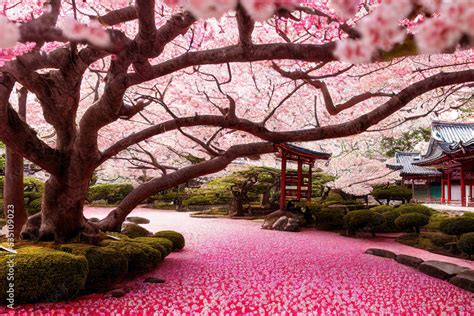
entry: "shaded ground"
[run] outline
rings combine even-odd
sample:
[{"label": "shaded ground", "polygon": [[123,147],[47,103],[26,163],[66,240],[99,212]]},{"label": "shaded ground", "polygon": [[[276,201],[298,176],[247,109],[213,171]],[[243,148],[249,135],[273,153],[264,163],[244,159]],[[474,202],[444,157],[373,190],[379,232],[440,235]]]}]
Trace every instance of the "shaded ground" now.
[{"label": "shaded ground", "polygon": [[[468,315],[474,313],[474,302],[470,293],[453,286],[448,283],[425,275],[391,260],[363,254],[366,249],[374,246],[414,255],[427,259],[445,259],[474,269],[474,264],[465,260],[444,257],[396,243],[386,238],[367,240],[346,238],[333,233],[310,230],[298,233],[290,233],[262,230],[256,222],[225,219],[202,219],[192,218],[186,213],[140,209],[132,214],[149,218],[153,222],[144,226],[151,230],[174,229],[185,234],[187,244],[183,251],[171,254],[159,268],[148,274],[166,279],[166,284],[143,284],[144,275],[128,283],[133,290],[124,297],[117,299],[100,294],[83,297],[67,303],[43,304],[21,307],[18,311],[55,311],[60,313],[91,314],[105,313],[138,312],[145,314],[177,312],[216,312],[240,314],[253,313],[310,312],[332,314],[365,314],[369,313],[400,314],[415,313],[419,315],[447,313]],[[87,212],[88,216],[102,217],[105,213],[100,209],[92,209]]]}]

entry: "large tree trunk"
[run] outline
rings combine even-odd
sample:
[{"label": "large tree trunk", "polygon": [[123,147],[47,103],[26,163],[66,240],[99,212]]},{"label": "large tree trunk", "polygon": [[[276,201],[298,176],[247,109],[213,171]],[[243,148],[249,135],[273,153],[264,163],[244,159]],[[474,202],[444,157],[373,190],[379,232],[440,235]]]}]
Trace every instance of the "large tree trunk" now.
[{"label": "large tree trunk", "polygon": [[231,215],[236,216],[244,216],[243,199],[242,197],[238,196],[234,196],[231,206]]}]

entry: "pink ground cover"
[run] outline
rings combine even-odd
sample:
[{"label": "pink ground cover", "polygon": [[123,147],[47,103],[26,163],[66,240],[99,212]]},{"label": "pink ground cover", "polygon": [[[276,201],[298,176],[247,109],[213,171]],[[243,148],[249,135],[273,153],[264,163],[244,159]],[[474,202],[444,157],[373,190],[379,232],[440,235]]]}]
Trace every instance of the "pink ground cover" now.
[{"label": "pink ground cover", "polygon": [[[474,268],[472,262],[444,257],[395,243],[388,238],[364,239],[346,238],[330,232],[308,230],[298,233],[267,231],[259,228],[259,223],[243,220],[215,219],[195,219],[184,213],[138,209],[132,215],[148,217],[153,223],[144,226],[153,231],[171,229],[182,232],[187,240],[185,250],[170,255],[157,269],[145,276],[141,276],[122,285],[131,287],[132,291],[122,298],[112,298],[105,294],[98,294],[80,297],[70,302],[19,306],[15,313],[22,315],[36,311],[37,315],[62,314],[87,315],[157,315],[173,313],[230,315],[253,314],[285,314],[307,313],[331,315],[404,315],[408,314],[427,315],[474,315],[474,301],[471,294],[448,283],[428,276],[392,260],[363,254],[368,247],[377,247],[418,256],[424,259],[439,259]],[[165,284],[149,284],[141,282],[147,275],[167,279]],[[102,217],[106,214],[103,209],[89,209],[85,215]]]}]

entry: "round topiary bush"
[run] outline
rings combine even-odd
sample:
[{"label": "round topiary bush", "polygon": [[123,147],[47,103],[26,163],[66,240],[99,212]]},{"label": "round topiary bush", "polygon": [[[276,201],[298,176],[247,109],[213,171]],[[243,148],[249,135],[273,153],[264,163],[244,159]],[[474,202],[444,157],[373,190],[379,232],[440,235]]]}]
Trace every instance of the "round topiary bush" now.
[{"label": "round topiary bush", "polygon": [[375,236],[375,230],[385,224],[385,220],[384,216],[378,213],[374,212],[370,210],[359,210],[357,211],[353,211],[348,213],[344,218],[345,226],[347,227],[349,235],[354,235],[358,231],[366,230],[371,232]]},{"label": "round topiary bush", "polygon": [[384,231],[389,232],[393,232],[398,230],[398,228],[395,223],[395,220],[401,215],[400,211],[396,209],[391,209],[393,210],[386,211],[382,213],[385,219],[385,224],[383,228]]},{"label": "round topiary bush", "polygon": [[59,246],[59,249],[68,253],[85,256],[88,262],[89,271],[87,275],[87,279],[84,288],[85,292],[89,292],[105,290],[109,288],[115,283],[121,280],[126,276],[128,269],[128,265],[127,258],[119,250],[108,247],[100,247],[84,244],[66,244]]},{"label": "round topiary bush", "polygon": [[[170,254],[172,248],[172,244],[173,243],[164,245],[163,241],[159,239],[161,239],[162,238],[146,237],[138,237],[133,239],[130,241],[141,243],[150,246],[155,249],[159,251],[161,254],[161,258],[162,260],[167,256]],[[170,241],[167,238],[166,241]]]},{"label": "round topiary bush", "polygon": [[184,248],[185,244],[185,240],[183,235],[177,232],[168,230],[164,230],[166,231],[160,231],[154,234],[155,237],[165,238],[170,240],[171,242],[172,240],[172,250],[174,251],[178,251]]},{"label": "round topiary bush", "polygon": [[316,226],[321,229],[329,229],[327,230],[336,229],[341,229],[344,224],[344,220],[345,210],[337,208],[324,208],[319,212],[315,214]]},{"label": "round topiary bush", "polygon": [[457,244],[458,249],[462,252],[465,253],[471,257],[474,253],[474,232],[470,232],[472,233],[467,233],[462,235],[459,240]]},{"label": "round topiary bush", "polygon": [[142,237],[144,237],[152,235],[152,233],[146,229],[141,226],[137,224],[129,223],[131,224],[125,224],[123,225],[121,233],[131,238]]},{"label": "round topiary bush", "polygon": [[419,213],[429,217],[432,215],[434,210],[421,204],[415,204],[409,203],[411,204],[405,204],[398,207],[398,209],[401,213],[402,214],[415,213]]},{"label": "round topiary bush", "polygon": [[393,210],[394,208],[393,206],[385,205],[378,205],[380,206],[371,207],[370,210],[371,211],[379,213],[384,213]]},{"label": "round topiary bush", "polygon": [[149,219],[137,216],[130,216],[126,218],[127,221],[132,223],[139,224],[149,224],[150,222],[150,220]]},{"label": "round topiary bush", "polygon": [[[47,248],[30,246],[18,249],[14,262],[14,304],[60,301],[70,299],[76,296],[85,284],[88,272],[88,264],[85,257],[67,253]],[[10,256],[3,251],[0,255],[0,295],[1,303],[7,305],[9,285],[8,277]]]},{"label": "round topiary bush", "polygon": [[439,230],[446,234],[451,235],[455,235],[459,236],[463,234],[468,233],[474,232],[474,217],[464,216],[455,217],[446,219],[441,222],[439,226]]},{"label": "round topiary bush", "polygon": [[126,257],[128,264],[128,273],[133,275],[145,272],[156,266],[161,260],[161,253],[157,250],[147,245],[141,243],[130,241],[121,240],[119,241],[110,240],[106,240],[102,242],[108,247],[119,251]]},{"label": "round topiary bush", "polygon": [[159,242],[165,249],[167,253],[166,252],[166,256],[168,255],[172,252],[173,246],[173,242],[170,240],[166,238],[156,237],[153,236],[153,238]]},{"label": "round topiary bush", "polygon": [[404,187],[393,185],[395,186],[388,186],[390,187],[383,186],[375,187],[371,193],[371,195],[377,200],[388,200],[386,201],[394,200],[409,201],[412,197],[412,190]]},{"label": "round topiary bush", "polygon": [[418,213],[409,213],[407,214],[403,214],[398,217],[395,221],[396,226],[403,230],[412,231],[414,231],[419,234],[420,232],[420,228],[423,226],[427,225],[429,222],[429,217],[425,215]]}]

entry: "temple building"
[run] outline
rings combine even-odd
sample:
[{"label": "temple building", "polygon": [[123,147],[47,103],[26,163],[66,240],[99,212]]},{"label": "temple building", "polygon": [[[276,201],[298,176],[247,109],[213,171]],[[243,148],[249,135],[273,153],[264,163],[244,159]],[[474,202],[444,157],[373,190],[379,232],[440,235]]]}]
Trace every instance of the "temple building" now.
[{"label": "temple building", "polygon": [[399,170],[402,178],[402,185],[408,185],[412,187],[414,200],[423,202],[467,206],[474,206],[473,194],[474,188],[474,123],[464,123],[442,122],[432,122],[432,133],[427,152],[423,155],[411,152],[396,152],[395,161],[387,164],[389,168]]}]

